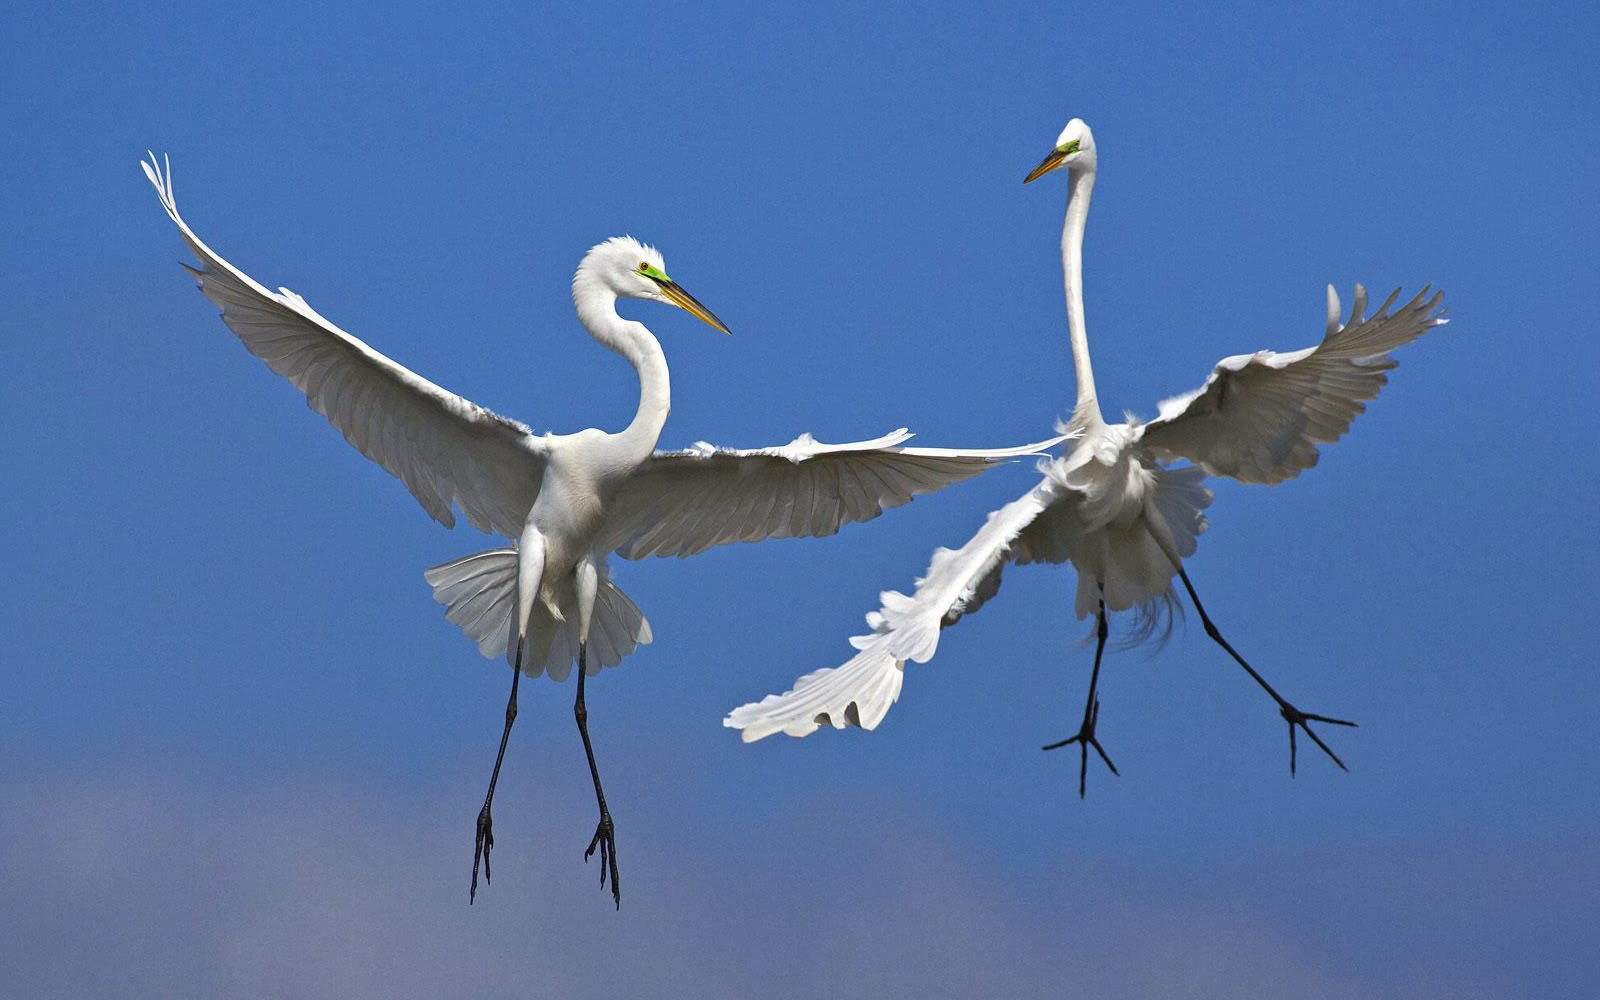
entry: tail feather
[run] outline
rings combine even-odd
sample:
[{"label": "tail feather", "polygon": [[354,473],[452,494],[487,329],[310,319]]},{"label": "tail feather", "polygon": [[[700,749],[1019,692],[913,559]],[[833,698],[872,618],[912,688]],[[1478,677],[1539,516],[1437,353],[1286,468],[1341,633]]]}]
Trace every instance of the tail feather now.
[{"label": "tail feather", "polygon": [[649,623],[634,603],[608,579],[601,578],[589,639],[590,674],[595,674],[600,669],[617,665],[638,646],[651,643],[653,636]]},{"label": "tail feather", "polygon": [[492,659],[507,655],[511,642],[517,583],[517,551],[511,547],[477,553],[427,569],[423,576],[433,588],[435,600],[446,607],[446,619],[461,628],[468,638],[476,642],[483,656]]},{"label": "tail feather", "polygon": [[[446,619],[461,628],[487,658],[507,657],[509,663],[514,649],[518,554],[514,547],[476,553],[426,570],[424,574],[438,602],[445,606]],[[652,642],[652,632],[646,619],[633,602],[602,573],[591,623],[588,650],[588,674],[593,675],[607,667],[616,666],[638,646]],[[524,650],[523,670],[531,676],[548,673],[553,680],[564,681],[569,674],[578,654],[578,617],[575,609],[563,608],[564,621],[556,621],[540,603],[535,603]]]}]

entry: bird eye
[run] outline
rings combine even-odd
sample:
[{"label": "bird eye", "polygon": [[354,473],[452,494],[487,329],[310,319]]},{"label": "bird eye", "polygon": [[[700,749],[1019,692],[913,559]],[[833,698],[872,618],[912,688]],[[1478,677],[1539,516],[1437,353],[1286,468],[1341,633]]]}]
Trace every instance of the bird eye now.
[{"label": "bird eye", "polygon": [[638,269],[640,272],[644,272],[648,270],[649,266],[648,262],[641,261],[638,266]]}]

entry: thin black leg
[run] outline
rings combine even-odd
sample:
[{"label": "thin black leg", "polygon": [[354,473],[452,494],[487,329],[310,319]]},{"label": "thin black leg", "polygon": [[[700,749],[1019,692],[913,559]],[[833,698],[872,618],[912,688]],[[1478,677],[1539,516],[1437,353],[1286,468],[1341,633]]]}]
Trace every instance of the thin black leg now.
[{"label": "thin black leg", "polygon": [[586,643],[580,643],[579,652],[577,690],[574,713],[583,743],[596,794],[600,815],[596,830],[584,856],[586,861],[599,849],[601,860],[600,882],[603,889],[609,876],[616,907],[620,910],[620,886],[613,821],[607,807],[587,725],[587,711],[585,701]]},{"label": "thin black leg", "polygon": [[1091,745],[1114,775],[1119,773],[1099,742],[1095,734],[1099,708],[1097,693],[1098,676],[1108,635],[1108,625],[1103,599],[1099,604],[1097,615],[1097,646],[1083,721],[1079,732],[1070,738],[1041,747],[1046,751],[1060,748],[1075,743],[1080,744],[1080,800],[1086,796],[1087,753]]},{"label": "thin black leg", "polygon": [[491,805],[511,729],[517,715],[517,694],[525,641],[519,636],[513,670],[513,681],[505,712],[505,724],[484,804],[477,819],[476,830],[476,843],[468,905],[475,901],[480,859],[486,885],[490,883],[490,855],[493,846]]},{"label": "thin black leg", "polygon": [[1178,574],[1203,622],[1207,634],[1225,650],[1267,694],[1275,700],[1288,727],[1291,756],[1291,774],[1295,774],[1297,753],[1296,740],[1296,726],[1301,729],[1343,770],[1348,770],[1342,761],[1307,724],[1311,721],[1353,727],[1358,725],[1354,722],[1300,711],[1285,699],[1254,669],[1242,657],[1226,640],[1210,619],[1184,569],[1179,565]]}]

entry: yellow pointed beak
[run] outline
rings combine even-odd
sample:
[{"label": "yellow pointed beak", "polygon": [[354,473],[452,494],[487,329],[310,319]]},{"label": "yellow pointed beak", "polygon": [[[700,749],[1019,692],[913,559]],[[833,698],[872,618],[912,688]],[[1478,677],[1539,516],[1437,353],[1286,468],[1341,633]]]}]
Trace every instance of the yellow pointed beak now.
[{"label": "yellow pointed beak", "polygon": [[683,309],[724,334],[732,333],[714,314],[674,281],[669,280],[663,281],[656,279],[662,294],[673,304]]},{"label": "yellow pointed beak", "polygon": [[1043,160],[1025,177],[1024,184],[1029,183],[1061,167],[1069,152],[1059,149],[1054,150]]}]

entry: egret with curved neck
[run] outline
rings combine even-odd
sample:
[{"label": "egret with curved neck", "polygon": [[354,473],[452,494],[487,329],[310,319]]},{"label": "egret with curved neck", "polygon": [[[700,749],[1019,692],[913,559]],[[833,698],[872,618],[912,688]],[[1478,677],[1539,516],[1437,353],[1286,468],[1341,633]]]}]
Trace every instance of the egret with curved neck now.
[{"label": "egret with curved neck", "polygon": [[644,615],[612,581],[606,557],[688,556],[727,543],[825,535],[986,470],[1002,459],[1046,451],[1061,438],[1005,449],[907,448],[904,428],[871,440],[827,445],[804,433],[786,445],[746,450],[701,445],[678,451],[654,450],[671,406],[668,370],[661,346],[644,324],[617,315],[617,300],[630,297],[680,307],[726,334],[725,325],[669,277],[659,252],[627,236],[607,240],[586,253],[571,284],[579,322],[596,341],[625,358],[638,373],[641,398],[633,420],[617,434],[590,428],[568,435],[537,434],[523,423],[494,413],[412,372],[328,321],[288,288],[271,291],[211,251],[180,217],[173,194],[170,167],[152,156],[141,166],[200,266],[190,271],[246,348],[295,386],[357,449],[402,481],[431,517],[451,528],[459,510],[477,529],[516,540],[512,546],[476,553],[425,571],[444,612],[489,658],[507,657],[514,676],[495,764],[478,821],[469,899],[475,899],[480,864],[487,883],[492,842],[491,804],[517,708],[518,681],[523,673],[563,680],[579,665],[574,708],[601,815],[584,857],[601,851],[602,879],[620,906],[615,837],[587,727],[585,677],[618,664],[653,635]]},{"label": "egret with curved neck", "polygon": [[[618,907],[620,902],[614,823],[606,802],[588,728],[585,695],[588,644],[602,575],[604,554],[593,549],[606,510],[637,467],[652,455],[670,410],[670,377],[661,344],[643,323],[622,318],[615,310],[619,297],[637,298],[679,306],[725,334],[730,332],[722,322],[668,276],[660,253],[630,237],[615,237],[595,246],[583,257],[572,281],[572,296],[580,323],[594,339],[633,365],[640,383],[640,401],[634,418],[622,432],[611,434],[592,429],[565,436],[546,435],[543,482],[519,538],[517,573],[517,609],[513,681],[505,715],[505,724],[486,796],[478,820],[470,901],[475,898],[480,857],[487,880],[493,843],[491,805],[510,732],[517,713],[517,688],[536,607],[542,615],[532,635],[556,637],[574,606],[577,614],[578,667],[574,711],[601,816],[584,856],[586,860],[599,850],[603,885],[609,876]],[[553,669],[549,647],[537,651],[545,669]]]}]

